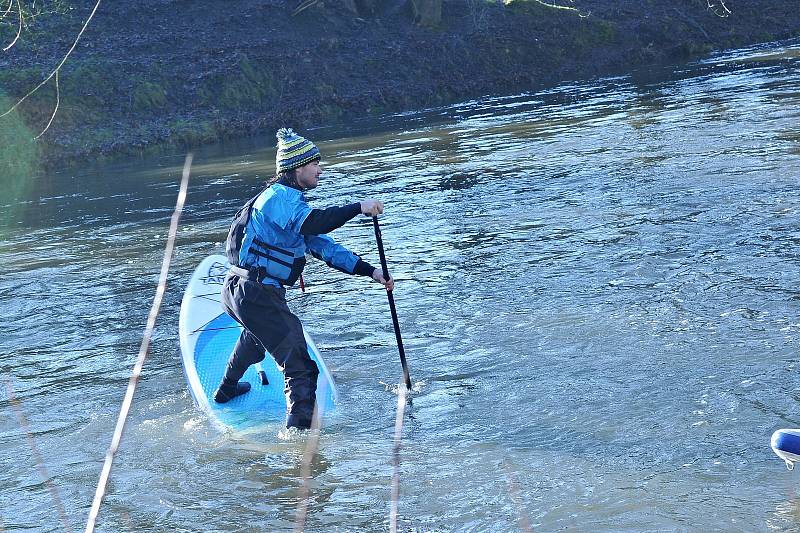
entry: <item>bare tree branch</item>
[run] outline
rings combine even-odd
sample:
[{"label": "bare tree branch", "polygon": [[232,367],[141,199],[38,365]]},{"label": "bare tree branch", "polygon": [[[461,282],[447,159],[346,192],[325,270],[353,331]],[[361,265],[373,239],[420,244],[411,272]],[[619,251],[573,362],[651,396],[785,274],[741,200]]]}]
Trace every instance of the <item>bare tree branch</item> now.
[{"label": "bare tree branch", "polygon": [[725,0],[707,0],[707,8],[713,12],[716,15],[723,18],[728,16],[732,13],[725,4]]},{"label": "bare tree branch", "polygon": [[553,4],[547,3],[541,0],[532,0],[539,4],[548,7],[555,9],[567,10],[572,11],[578,11],[576,8],[572,7]]},{"label": "bare tree branch", "polygon": [[183,210],[186,197],[193,155],[189,153],[186,157],[175,208],[171,218],[157,288],[149,314],[136,362],[132,371],[117,421],[111,443],[107,451],[95,494],[86,524],[85,533],[94,533],[97,518],[107,487],[115,455],[119,448],[130,411],[138,382],[148,355],[157,317],[159,313],[166,289],[168,274],[174,250],[179,221]]},{"label": "bare tree branch", "polygon": [[39,139],[50,127],[55,117],[60,104],[59,74],[57,71],[55,76],[56,96],[56,104],[50,119],[46,126],[34,139],[35,140]]},{"label": "bare tree branch", "polygon": [[292,16],[296,16],[303,11],[308,8],[318,3],[319,0],[303,0],[298,6],[292,13]]},{"label": "bare tree branch", "polygon": [[[36,92],[58,73],[76,47],[79,41],[99,7],[102,0],[98,0],[90,14],[76,38],[72,45],[55,69],[39,84],[20,99],[9,109],[5,113],[0,114],[0,118],[4,117],[12,112],[28,98]],[[17,0],[18,4],[20,0]]]},{"label": "bare tree branch", "polygon": [[[9,402],[16,413],[21,429],[25,432],[32,456],[42,479],[50,492],[52,498],[62,523],[65,532],[72,533],[72,528],[61,499],[59,491],[55,484],[54,484],[36,444],[25,415],[20,400],[15,397],[13,387],[11,380],[8,376],[4,376],[5,386],[7,393]],[[0,531],[3,531],[1,522],[0,524]]]},{"label": "bare tree branch", "polygon": [[391,490],[391,498],[389,518],[389,525],[390,533],[396,533],[398,529],[400,489],[400,467],[401,459],[400,455],[404,416],[407,400],[407,395],[411,393],[405,388],[405,383],[401,383],[398,389],[398,401],[396,414],[393,453],[393,470]]},{"label": "bare tree branch", "polygon": [[505,472],[506,474],[507,489],[512,502],[517,510],[519,530],[525,533],[532,533],[533,530],[530,524],[529,518],[520,497],[521,490],[520,485],[515,472],[508,461],[504,461]]},{"label": "bare tree branch", "polygon": [[305,531],[305,527],[310,505],[311,475],[312,462],[319,450],[321,427],[322,422],[320,410],[316,404],[312,416],[312,424],[309,430],[307,443],[301,463],[301,473],[302,483],[296,509],[294,529],[294,533],[301,533]]},{"label": "bare tree branch", "polygon": [[8,6],[2,16],[0,16],[0,20],[1,20],[7,16],[11,11],[11,9],[13,5],[13,0],[9,0]]},{"label": "bare tree branch", "polygon": [[[575,12],[579,17],[584,18],[588,17],[590,13],[582,13],[578,8],[546,2],[543,0],[527,0],[548,8],[567,11]],[[504,0],[504,4],[508,5],[516,0]],[[573,0],[568,1],[573,2]]]},{"label": "bare tree branch", "polygon": [[[17,7],[19,15],[18,28],[17,34],[10,44],[3,49],[4,52],[10,49],[16,43],[19,38],[21,34],[24,21],[22,7],[19,0],[17,0]],[[9,7],[10,10],[10,4]]]}]

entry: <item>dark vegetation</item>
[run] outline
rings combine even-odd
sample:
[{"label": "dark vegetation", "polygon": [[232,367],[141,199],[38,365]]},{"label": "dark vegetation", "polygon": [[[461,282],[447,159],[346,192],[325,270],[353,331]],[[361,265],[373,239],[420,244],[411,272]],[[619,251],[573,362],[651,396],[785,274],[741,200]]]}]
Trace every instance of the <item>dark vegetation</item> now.
[{"label": "dark vegetation", "polygon": [[[680,62],[720,49],[800,36],[800,14],[796,0],[602,0],[552,0],[571,9],[561,9],[538,0],[308,0],[302,2],[279,0],[139,0],[103,4],[59,74],[59,108],[52,125],[36,143],[42,160],[50,165],[109,156],[138,154],[162,147],[188,147],[223,139],[272,132],[283,124],[302,129],[374,115],[447,103],[487,94],[504,94],[541,88],[564,80],[622,73],[649,65]],[[8,96],[0,113],[47,77],[68,50],[96,2],[85,0],[32,4],[0,1],[0,15],[12,6],[0,23],[0,48],[14,40],[19,26],[13,7],[20,4],[27,15],[20,37],[8,51],[0,52],[0,95]],[[20,119],[35,136],[46,127],[57,99],[54,79],[24,102],[17,112],[0,119],[1,136],[21,135]]]}]

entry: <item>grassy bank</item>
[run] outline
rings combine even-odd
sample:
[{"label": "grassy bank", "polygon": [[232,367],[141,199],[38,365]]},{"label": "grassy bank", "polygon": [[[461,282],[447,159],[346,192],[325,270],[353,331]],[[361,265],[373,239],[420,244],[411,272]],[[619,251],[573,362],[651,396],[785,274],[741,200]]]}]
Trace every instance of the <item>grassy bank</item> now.
[{"label": "grassy bank", "polygon": [[[368,17],[346,10],[347,3],[320,2],[294,16],[282,1],[232,1],[224,6],[204,1],[143,0],[132,5],[103,5],[59,76],[60,106],[52,126],[37,143],[39,161],[49,166],[94,159],[148,153],[162,148],[189,147],[225,139],[269,132],[284,124],[301,129],[363,117],[448,103],[480,95],[533,90],[565,80],[620,73],[658,63],[686,61],[713,51],[800,35],[800,16],[793,1],[725,2],[730,14],[709,8],[707,0],[645,1],[634,3],[618,0],[574,0],[568,9],[555,9],[535,0],[484,1],[478,0],[443,1],[440,20],[432,27],[418,25],[405,2],[375,2]],[[0,92],[17,99],[45,78],[70,45],[94,3],[90,2],[39,15],[23,32],[15,46],[0,57]],[[46,126],[56,102],[55,84],[51,82],[22,104],[18,117],[34,135]],[[8,43],[16,29],[5,18],[0,37]],[[1,128],[11,128],[7,118],[0,120]]]}]

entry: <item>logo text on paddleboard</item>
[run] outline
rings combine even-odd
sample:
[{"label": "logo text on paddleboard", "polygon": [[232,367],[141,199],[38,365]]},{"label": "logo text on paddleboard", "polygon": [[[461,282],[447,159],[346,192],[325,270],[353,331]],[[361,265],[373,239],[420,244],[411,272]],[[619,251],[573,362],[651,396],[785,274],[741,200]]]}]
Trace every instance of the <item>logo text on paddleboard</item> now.
[{"label": "logo text on paddleboard", "polygon": [[205,285],[212,284],[222,285],[228,270],[228,266],[226,264],[219,262],[214,262],[210,267],[206,276],[200,278]]}]

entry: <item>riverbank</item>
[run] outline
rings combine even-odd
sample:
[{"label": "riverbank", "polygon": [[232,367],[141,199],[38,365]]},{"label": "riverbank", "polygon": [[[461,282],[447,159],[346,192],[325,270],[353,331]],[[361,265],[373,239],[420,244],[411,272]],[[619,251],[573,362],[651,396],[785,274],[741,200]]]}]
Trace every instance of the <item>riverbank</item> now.
[{"label": "riverbank", "polygon": [[[205,1],[144,0],[133,3],[102,5],[60,75],[60,107],[51,127],[37,143],[38,162],[45,166],[148,153],[161,148],[189,147],[231,138],[268,133],[285,124],[303,130],[324,124],[345,123],[363,117],[439,105],[488,94],[505,94],[541,88],[567,80],[622,73],[649,65],[687,61],[717,50],[800,36],[800,15],[794,1],[727,1],[709,9],[707,0],[677,0],[666,5],[618,0],[576,0],[568,5],[576,9],[556,9],[531,0],[489,3],[476,0],[444,1],[436,24],[421,25],[407,2],[317,2],[293,17],[294,6],[279,0],[244,0],[222,4]],[[29,24],[14,47],[0,56],[0,90],[13,100],[37,85],[61,59],[95,4],[88,2],[63,12],[40,15]],[[50,83],[22,105],[18,117],[35,135],[46,126],[56,100],[54,85]],[[6,44],[13,38],[12,26],[6,25],[0,35]]]}]

